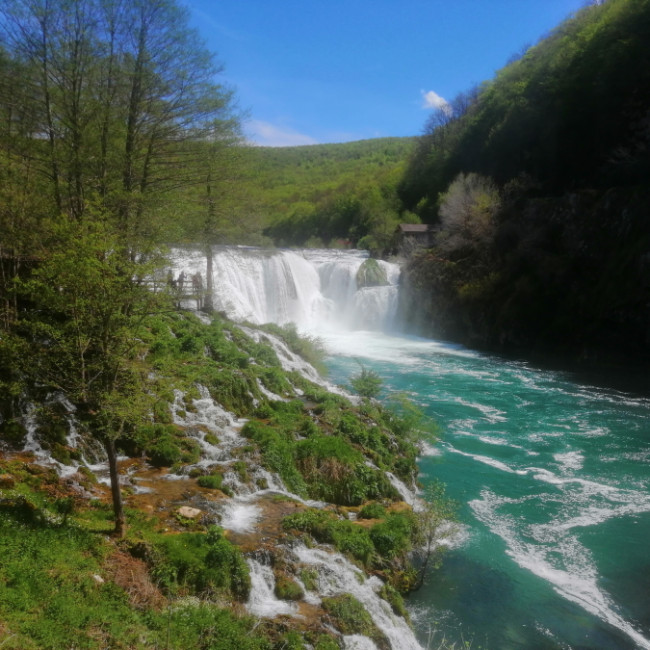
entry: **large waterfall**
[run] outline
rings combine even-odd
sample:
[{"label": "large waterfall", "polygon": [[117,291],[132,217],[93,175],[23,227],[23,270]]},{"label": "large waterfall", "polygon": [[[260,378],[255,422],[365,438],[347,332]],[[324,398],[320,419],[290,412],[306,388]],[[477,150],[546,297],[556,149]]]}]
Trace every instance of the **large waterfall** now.
[{"label": "large waterfall", "polygon": [[[396,314],[399,271],[398,265],[379,260],[377,264],[385,278],[383,286],[358,286],[357,273],[368,256],[364,251],[309,250],[268,250],[244,247],[215,247],[213,267],[213,307],[239,322],[247,321],[256,324],[271,322],[282,325],[292,322],[302,331],[313,333],[342,330],[388,330],[393,326]],[[186,285],[190,277],[205,276],[206,262],[204,254],[198,251],[175,249],[172,253],[173,270],[178,277],[181,273]]]}]

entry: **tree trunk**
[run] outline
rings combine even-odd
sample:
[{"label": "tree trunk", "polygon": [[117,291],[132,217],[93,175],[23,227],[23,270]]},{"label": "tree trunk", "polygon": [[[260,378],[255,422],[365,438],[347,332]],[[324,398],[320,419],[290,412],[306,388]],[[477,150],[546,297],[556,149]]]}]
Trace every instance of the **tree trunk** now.
[{"label": "tree trunk", "polygon": [[113,504],[115,524],[114,533],[117,537],[124,537],[126,526],[121,492],[120,489],[117,462],[117,455],[115,445],[115,441],[110,437],[105,443],[105,447],[108,455],[111,489]]}]

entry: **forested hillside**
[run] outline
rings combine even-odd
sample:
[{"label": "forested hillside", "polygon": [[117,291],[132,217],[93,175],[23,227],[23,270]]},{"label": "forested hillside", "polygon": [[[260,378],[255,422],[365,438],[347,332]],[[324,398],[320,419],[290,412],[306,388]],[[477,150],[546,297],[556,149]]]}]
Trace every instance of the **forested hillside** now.
[{"label": "forested hillside", "polygon": [[[260,234],[251,202],[249,150],[242,147],[230,89],[218,84],[219,67],[189,25],[189,13],[172,0],[73,0],[69,2],[6,0],[0,4],[0,557],[0,646],[7,648],[187,648],[224,649],[341,648],[346,635],[367,635],[381,648],[395,647],[386,635],[412,635],[399,591],[409,591],[422,579],[442,517],[415,516],[398,489],[416,480],[416,417],[402,405],[386,411],[361,390],[359,399],[330,394],[305,357],[318,350],[291,330],[242,328],[211,312],[212,244],[248,240]],[[305,593],[319,590],[319,569],[293,555],[294,541],[322,552],[347,567],[355,586],[371,574],[384,576],[381,592],[369,589],[358,596],[329,590],[316,600]],[[186,241],[205,245],[205,286],[176,280],[165,247]],[[218,525],[240,495],[261,500],[251,511],[266,527],[247,536],[226,534]],[[395,164],[400,154],[387,143],[372,159],[375,166]],[[254,608],[257,571],[264,599],[276,602],[278,614]],[[413,548],[426,548],[424,566],[419,572],[407,557]],[[368,611],[396,612],[382,631]],[[186,299],[205,309],[201,319],[180,309]],[[307,597],[310,616],[286,617]],[[304,507],[308,499],[331,502],[332,509]],[[337,507],[353,508],[359,523],[338,514]]]},{"label": "forested hillside", "polygon": [[650,164],[650,1],[610,0],[586,7],[497,74],[495,79],[457,98],[430,118],[398,190],[405,208],[416,212],[424,221],[439,224],[436,247],[413,258],[405,274],[411,290],[410,315],[428,333],[507,350],[549,350],[601,359],[622,354],[631,359],[650,352],[650,230],[648,221]]},{"label": "forested hillside", "polygon": [[258,201],[258,210],[266,224],[265,233],[278,245],[314,245],[318,246],[359,245],[381,252],[389,246],[396,226],[404,218],[413,220],[413,215],[400,216],[401,207],[396,191],[415,142],[415,138],[383,138],[346,143],[282,148],[256,148],[251,151],[254,179],[252,190]]}]

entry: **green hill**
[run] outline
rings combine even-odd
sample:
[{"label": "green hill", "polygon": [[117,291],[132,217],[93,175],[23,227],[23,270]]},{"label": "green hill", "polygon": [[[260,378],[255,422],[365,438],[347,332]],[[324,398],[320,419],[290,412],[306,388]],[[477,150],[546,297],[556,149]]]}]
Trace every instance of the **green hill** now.
[{"label": "green hill", "polygon": [[257,199],[257,210],[261,213],[266,224],[265,232],[277,245],[335,245],[345,243],[358,244],[363,237],[367,246],[382,249],[400,219],[401,208],[396,191],[415,142],[415,138],[382,138],[347,143],[278,148],[255,148],[250,151],[254,173],[252,191]]},{"label": "green hill", "polygon": [[596,360],[622,356],[628,359],[646,358],[650,353],[649,318],[650,231],[648,223],[650,156],[650,1],[610,0],[586,7],[479,88],[456,99],[450,107],[433,115],[410,161],[399,191],[405,209],[415,211],[423,221],[440,224],[435,248],[413,259],[405,276],[412,291],[407,307],[412,321],[418,320],[429,334],[462,340],[471,344],[520,352],[549,351]]}]

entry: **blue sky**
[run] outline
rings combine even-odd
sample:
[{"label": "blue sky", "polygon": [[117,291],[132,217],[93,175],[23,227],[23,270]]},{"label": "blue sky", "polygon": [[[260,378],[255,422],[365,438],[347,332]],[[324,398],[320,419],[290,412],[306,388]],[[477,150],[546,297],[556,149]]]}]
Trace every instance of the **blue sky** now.
[{"label": "blue sky", "polygon": [[220,80],[235,88],[239,106],[247,115],[243,128],[249,140],[261,145],[280,146],[349,141],[375,137],[420,135],[431,106],[488,79],[525,45],[533,43],[586,3],[581,0],[187,0],[192,22],[224,67]]}]

